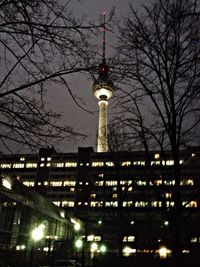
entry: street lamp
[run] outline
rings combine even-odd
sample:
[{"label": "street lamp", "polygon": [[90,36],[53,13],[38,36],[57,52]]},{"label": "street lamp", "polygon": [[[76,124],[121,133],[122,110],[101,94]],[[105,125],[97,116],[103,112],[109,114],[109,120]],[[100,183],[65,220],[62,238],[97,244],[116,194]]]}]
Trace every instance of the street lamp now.
[{"label": "street lamp", "polygon": [[81,248],[83,248],[83,240],[81,239],[77,239],[75,242],[75,246],[76,250],[75,251],[76,255],[75,253],[76,257],[76,266],[78,266],[78,253]]},{"label": "street lamp", "polygon": [[31,235],[31,236],[34,241],[31,252],[31,256],[30,258],[31,262],[31,266],[34,266],[35,258],[35,253],[34,255],[35,251],[35,242],[40,241],[44,236],[44,232],[45,226],[44,224],[40,224],[40,225],[32,230]]},{"label": "street lamp", "polygon": [[158,251],[159,255],[161,259],[166,259],[167,258],[169,253],[170,253],[170,250],[168,249],[164,246],[160,247],[160,249]]},{"label": "street lamp", "polygon": [[83,241],[81,239],[77,239],[75,242],[75,247],[79,250],[83,245]]},{"label": "street lamp", "polygon": [[79,224],[77,221],[74,225],[74,229],[75,231],[79,231],[81,228],[80,222]]},{"label": "street lamp", "polygon": [[101,253],[105,253],[107,251],[107,247],[105,245],[101,245],[100,250]]},{"label": "street lamp", "polygon": [[37,241],[41,240],[44,236],[44,230],[45,226],[46,225],[42,224],[32,230],[31,235],[33,240],[36,241]]}]

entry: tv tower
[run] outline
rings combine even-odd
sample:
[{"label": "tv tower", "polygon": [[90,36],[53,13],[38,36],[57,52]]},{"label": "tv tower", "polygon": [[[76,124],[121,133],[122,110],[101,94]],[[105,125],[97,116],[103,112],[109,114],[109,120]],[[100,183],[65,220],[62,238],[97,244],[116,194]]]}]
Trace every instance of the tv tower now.
[{"label": "tv tower", "polygon": [[106,13],[104,11],[103,13],[104,26],[103,29],[103,45],[102,62],[99,66],[99,74],[98,78],[94,81],[93,88],[94,96],[99,99],[98,106],[99,104],[99,114],[98,133],[97,148],[97,152],[107,152],[108,150],[107,137],[107,115],[108,99],[111,98],[114,92],[114,85],[111,79],[109,79],[109,67],[106,63],[105,47],[106,45],[105,35],[106,31],[105,24],[105,17]]}]

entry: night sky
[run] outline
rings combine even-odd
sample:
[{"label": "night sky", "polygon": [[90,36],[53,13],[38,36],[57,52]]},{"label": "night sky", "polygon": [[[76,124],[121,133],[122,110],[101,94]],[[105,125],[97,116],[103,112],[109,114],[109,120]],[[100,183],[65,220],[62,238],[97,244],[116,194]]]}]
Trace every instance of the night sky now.
[{"label": "night sky", "polygon": [[[68,76],[67,80],[70,85],[73,92],[76,96],[80,98],[80,102],[84,108],[85,108],[91,112],[86,112],[80,109],[73,101],[66,89],[60,88],[50,88],[48,95],[48,102],[53,108],[62,113],[64,122],[66,124],[73,127],[75,131],[80,132],[88,136],[87,138],[73,141],[72,140],[63,142],[60,146],[55,145],[56,150],[60,152],[77,152],[79,146],[93,146],[94,150],[96,150],[96,136],[98,121],[98,100],[93,96],[92,89],[93,80],[88,77],[79,74],[77,75]],[[79,16],[83,16],[97,22],[99,21],[100,15],[104,9],[107,13],[115,7],[115,19],[119,21],[127,14],[129,7],[129,1],[138,11],[142,10],[141,4],[149,1],[147,0],[134,0],[130,1],[126,0],[84,0],[82,1],[72,0],[70,6],[73,12]],[[106,48],[108,57],[112,56],[113,45],[117,44],[113,33],[107,32],[107,43]],[[109,102],[109,110],[108,121],[115,109],[112,107],[112,98]],[[114,24],[113,30],[116,34],[116,29]],[[99,42],[99,50],[103,44]]]}]

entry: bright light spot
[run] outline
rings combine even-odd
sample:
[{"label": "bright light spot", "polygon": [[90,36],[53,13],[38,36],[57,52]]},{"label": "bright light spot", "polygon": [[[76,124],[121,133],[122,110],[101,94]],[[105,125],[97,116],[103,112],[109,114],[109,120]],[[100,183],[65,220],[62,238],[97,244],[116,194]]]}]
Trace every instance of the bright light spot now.
[{"label": "bright light spot", "polygon": [[168,226],[169,224],[168,220],[167,222],[166,220],[164,223],[165,226]]},{"label": "bright light spot", "polygon": [[65,218],[65,211],[60,211],[60,216],[63,218]]},{"label": "bright light spot", "polygon": [[105,245],[101,245],[100,250],[103,254],[104,253],[108,250],[107,249]]},{"label": "bright light spot", "polygon": [[155,159],[159,159],[160,158],[160,154],[156,153],[154,156]]},{"label": "bright light spot", "polygon": [[92,243],[91,246],[91,252],[93,252],[97,251],[98,247],[97,243]]},{"label": "bright light spot", "polygon": [[122,251],[124,256],[129,256],[134,253],[136,253],[136,249],[133,249],[127,246],[125,247],[124,247],[123,251]]},{"label": "bright light spot", "polygon": [[130,224],[132,225],[136,222],[133,221],[131,221]]},{"label": "bright light spot", "polygon": [[94,235],[90,235],[88,236],[87,237],[87,241],[94,241]]},{"label": "bright light spot", "polygon": [[78,249],[82,247],[83,245],[83,241],[81,239],[77,239],[79,240],[76,240],[75,245],[77,249],[78,247]]},{"label": "bright light spot", "polygon": [[2,179],[2,185],[8,189],[11,189],[12,187],[12,186],[11,182],[7,179],[3,178],[5,179]]},{"label": "bright light spot", "polygon": [[101,225],[102,223],[101,219],[100,221],[99,219],[98,224]]},{"label": "bright light spot", "polygon": [[74,228],[75,231],[79,231],[81,228],[81,227],[80,223],[75,223]]},{"label": "bright light spot", "polygon": [[36,241],[37,241],[41,240],[44,236],[44,231],[45,225],[43,224],[39,225],[37,228],[33,229],[33,230],[31,234],[32,238]]},{"label": "bright light spot", "polygon": [[160,258],[164,259],[167,258],[167,254],[169,253],[168,249],[165,247],[161,247],[159,250],[159,254]]}]

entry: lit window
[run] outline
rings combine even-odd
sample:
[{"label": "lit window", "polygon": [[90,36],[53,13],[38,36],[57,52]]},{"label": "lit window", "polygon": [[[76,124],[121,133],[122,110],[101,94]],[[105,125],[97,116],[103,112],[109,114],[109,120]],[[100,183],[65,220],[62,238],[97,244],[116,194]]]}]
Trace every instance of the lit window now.
[{"label": "lit window", "polygon": [[191,243],[199,243],[200,242],[200,238],[196,237],[192,237],[191,239]]},{"label": "lit window", "polygon": [[96,198],[96,194],[90,194],[90,198],[94,198],[92,199]]},{"label": "lit window", "polygon": [[25,164],[23,163],[13,163],[13,168],[24,168]]},{"label": "lit window", "polygon": [[58,206],[60,206],[60,201],[53,201],[53,205],[54,204]]},{"label": "lit window", "polygon": [[41,158],[41,161],[45,161],[45,158]]},{"label": "lit window", "polygon": [[105,207],[118,207],[118,202],[116,201],[106,201],[105,203]]},{"label": "lit window", "polygon": [[145,161],[135,161],[134,160],[133,165],[138,165],[145,166]]},{"label": "lit window", "polygon": [[162,202],[160,201],[151,201],[151,207],[162,207]]},{"label": "lit window", "polygon": [[165,193],[165,197],[168,198],[172,198],[172,193]]},{"label": "lit window", "polygon": [[117,186],[117,181],[113,180],[111,181],[105,181],[105,185],[108,186]]},{"label": "lit window", "polygon": [[90,204],[91,207],[103,207],[103,201],[91,201]]},{"label": "lit window", "polygon": [[33,187],[34,186],[34,182],[26,181],[24,181],[23,184],[28,187]]},{"label": "lit window", "polygon": [[135,203],[135,207],[148,207],[148,202],[146,201],[136,201]]},{"label": "lit window", "polygon": [[112,198],[117,198],[117,193],[116,193],[112,195]]},{"label": "lit window", "polygon": [[88,236],[87,237],[87,241],[92,242],[93,241],[97,241],[95,242],[100,241],[101,241],[101,236],[98,236],[90,235]]},{"label": "lit window", "polygon": [[134,188],[130,187],[128,189],[129,193],[131,191],[133,191],[133,189]]},{"label": "lit window", "polygon": [[155,159],[159,159],[160,158],[160,154],[158,153],[157,152],[154,156]]},{"label": "lit window", "polygon": [[130,166],[131,165],[131,161],[124,161],[120,164],[123,166]]},{"label": "lit window", "polygon": [[20,157],[20,161],[25,161],[25,157]]},{"label": "lit window", "polygon": [[114,162],[107,162],[104,164],[108,167],[113,167],[114,166]]},{"label": "lit window", "polygon": [[40,167],[44,167],[44,163],[42,163],[41,162]]},{"label": "lit window", "polygon": [[158,161],[151,161],[151,165],[160,165],[160,161],[156,160]]},{"label": "lit window", "polygon": [[192,157],[194,158],[196,156],[195,153],[192,153],[191,156]]},{"label": "lit window", "polygon": [[132,181],[131,180],[125,181],[127,180],[121,180],[120,183],[120,185],[128,185],[128,186],[132,184]]},{"label": "lit window", "polygon": [[174,207],[174,201],[166,201],[166,205],[169,209],[169,207]]},{"label": "lit window", "polygon": [[134,242],[135,240],[135,236],[124,236],[123,241],[124,242]]},{"label": "lit window", "polygon": [[162,185],[163,181],[161,180],[156,180],[154,181],[155,185],[160,186],[158,185]]},{"label": "lit window", "polygon": [[166,163],[166,165],[174,165],[174,161],[172,160],[167,160]]},{"label": "lit window", "polygon": [[51,163],[47,163],[47,165],[45,166],[50,167],[51,165]]},{"label": "lit window", "polygon": [[2,169],[10,169],[11,168],[11,164],[3,163],[0,165]]},{"label": "lit window", "polygon": [[192,179],[183,179],[180,184],[183,186],[194,186],[194,180]]},{"label": "lit window", "polygon": [[44,185],[47,186],[48,185],[48,181],[44,181]]},{"label": "lit window", "polygon": [[62,186],[62,181],[51,181],[50,183],[50,187],[51,186],[55,187],[60,186],[58,187]]},{"label": "lit window", "polygon": [[37,163],[26,163],[26,168],[37,168]]},{"label": "lit window", "polygon": [[102,173],[97,175],[99,176],[97,177],[104,177],[104,174]]},{"label": "lit window", "polygon": [[71,192],[75,191],[75,189],[76,188],[72,187],[70,189]]},{"label": "lit window", "polygon": [[147,184],[147,182],[146,181],[138,180],[137,182],[136,180],[136,185],[139,186],[146,186]]},{"label": "lit window", "polygon": [[65,165],[65,167],[70,167],[68,168],[73,167],[77,167],[77,162],[66,162]]},{"label": "lit window", "polygon": [[74,201],[62,201],[62,207],[74,207]]},{"label": "lit window", "polygon": [[174,186],[175,184],[175,180],[166,180],[162,183],[164,183],[164,185],[169,186]]},{"label": "lit window", "polygon": [[124,206],[122,207],[131,207],[133,205],[133,201],[123,201],[122,205]]},{"label": "lit window", "polygon": [[49,157],[48,156],[47,161],[51,161],[51,157]]},{"label": "lit window", "polygon": [[184,206],[187,208],[197,208],[197,201],[193,201],[187,202],[189,201],[183,201],[182,204]]},{"label": "lit window", "polygon": [[92,167],[103,167],[104,166],[104,162],[92,162]]},{"label": "lit window", "polygon": [[64,181],[63,186],[75,186],[76,185],[76,181]]},{"label": "lit window", "polygon": [[64,163],[62,162],[58,162],[56,163],[52,163],[52,167],[59,168],[63,168],[64,167]]},{"label": "lit window", "polygon": [[12,187],[12,183],[10,179],[8,178],[9,179],[3,178],[2,181],[2,186],[3,186],[8,189],[11,189]]},{"label": "lit window", "polygon": [[96,181],[95,184],[95,186],[103,186],[104,185],[104,181]]}]

